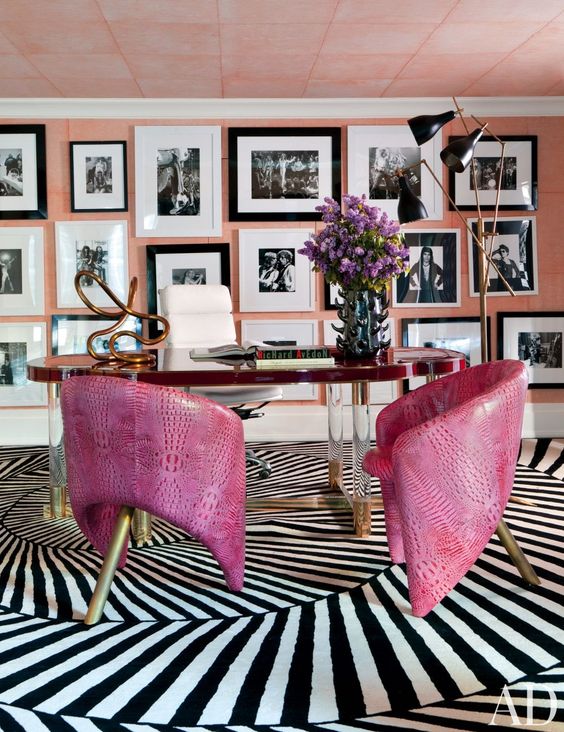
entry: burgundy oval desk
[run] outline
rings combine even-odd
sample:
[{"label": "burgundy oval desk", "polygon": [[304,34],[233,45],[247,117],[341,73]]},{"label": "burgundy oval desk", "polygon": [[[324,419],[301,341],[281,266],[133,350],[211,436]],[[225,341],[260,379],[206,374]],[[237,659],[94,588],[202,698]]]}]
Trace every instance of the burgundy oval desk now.
[{"label": "burgundy oval desk", "polygon": [[[364,360],[344,360],[341,354],[334,350],[336,365],[327,367],[256,369],[248,365],[228,365],[211,361],[194,361],[189,358],[190,349],[160,349],[153,351],[157,359],[153,365],[139,367],[106,365],[86,355],[67,355],[46,357],[28,362],[27,371],[29,380],[48,384],[49,426],[50,511],[52,517],[65,516],[66,499],[66,474],[64,460],[62,422],[60,411],[60,385],[63,380],[78,375],[102,374],[131,379],[164,386],[180,386],[184,387],[312,383],[328,385],[328,401],[329,481],[332,487],[340,489],[352,507],[356,533],[362,536],[370,534],[371,489],[369,476],[362,470],[362,460],[370,445],[369,382],[400,380],[415,376],[424,376],[431,378],[461,370],[465,365],[465,354],[445,349],[396,347],[389,349],[384,358]],[[353,438],[353,485],[352,500],[342,481],[342,449],[343,439],[341,387],[343,383],[352,384]]]}]

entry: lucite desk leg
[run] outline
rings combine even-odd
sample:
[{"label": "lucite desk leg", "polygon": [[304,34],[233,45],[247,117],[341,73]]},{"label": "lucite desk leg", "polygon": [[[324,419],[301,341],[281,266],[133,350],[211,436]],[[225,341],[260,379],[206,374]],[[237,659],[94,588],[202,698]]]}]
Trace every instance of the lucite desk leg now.
[{"label": "lucite desk leg", "polygon": [[152,538],[152,517],[150,513],[143,511],[139,509],[135,509],[131,525],[132,535],[136,546],[141,546],[150,542]]},{"label": "lucite desk leg", "polygon": [[344,487],[343,482],[343,413],[342,390],[341,384],[327,384],[327,391],[328,413],[328,480],[330,488],[337,491],[342,491]]},{"label": "lucite desk leg", "polygon": [[365,382],[354,382],[352,386],[353,453],[353,516],[355,532],[358,536],[368,536],[371,532],[371,489],[370,476],[364,471],[362,466],[364,457],[370,446],[370,436],[369,383]]},{"label": "lucite desk leg", "polygon": [[44,517],[49,518],[62,518],[73,514],[67,506],[66,473],[66,467],[64,451],[63,428],[62,415],[60,405],[60,383],[48,383],[48,390],[49,447],[49,505],[44,507]]}]

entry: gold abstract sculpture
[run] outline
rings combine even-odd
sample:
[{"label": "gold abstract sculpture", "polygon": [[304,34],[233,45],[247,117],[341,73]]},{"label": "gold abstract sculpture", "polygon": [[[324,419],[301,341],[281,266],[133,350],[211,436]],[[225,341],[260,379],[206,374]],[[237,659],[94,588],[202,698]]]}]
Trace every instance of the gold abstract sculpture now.
[{"label": "gold abstract sculpture", "polygon": [[[101,278],[93,272],[81,269],[75,276],[74,285],[77,293],[86,306],[95,313],[116,321],[112,326],[92,333],[89,337],[87,343],[87,350],[92,358],[110,363],[117,363],[137,365],[149,364],[155,361],[155,356],[147,352],[121,352],[116,349],[116,343],[122,336],[130,336],[136,341],[144,345],[155,345],[168,337],[170,327],[168,321],[160,315],[142,313],[133,309],[133,304],[138,286],[137,277],[133,277],[130,283],[127,304],[123,303]],[[98,284],[122,312],[117,313],[106,310],[92,303],[84,292],[80,281],[83,276],[86,276]],[[163,331],[158,337],[150,339],[129,330],[119,330],[129,315],[143,319],[159,321],[163,326]],[[109,340],[109,354],[95,352],[92,344],[95,338],[105,335],[112,334]]]}]

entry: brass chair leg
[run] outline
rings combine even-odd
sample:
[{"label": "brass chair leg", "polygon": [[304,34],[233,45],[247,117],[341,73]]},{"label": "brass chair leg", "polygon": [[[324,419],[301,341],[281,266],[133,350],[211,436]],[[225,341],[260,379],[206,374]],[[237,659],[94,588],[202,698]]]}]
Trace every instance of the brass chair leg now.
[{"label": "brass chair leg", "polygon": [[84,620],[84,625],[93,625],[100,620],[107,599],[120,557],[124,542],[128,540],[130,526],[134,508],[129,506],[122,506],[117,517],[99,577]]},{"label": "brass chair leg", "polygon": [[505,521],[501,518],[496,529],[496,533],[505,549],[524,580],[531,585],[540,585],[541,583],[536,573],[514,538]]}]

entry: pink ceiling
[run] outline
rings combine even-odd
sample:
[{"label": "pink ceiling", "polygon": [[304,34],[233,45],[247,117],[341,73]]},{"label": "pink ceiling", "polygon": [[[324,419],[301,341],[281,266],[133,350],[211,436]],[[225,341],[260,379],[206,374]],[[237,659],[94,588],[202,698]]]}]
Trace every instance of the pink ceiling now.
[{"label": "pink ceiling", "polygon": [[169,98],[340,97],[526,96],[562,95],[564,91],[564,0],[301,0],[11,0],[0,3],[0,97],[165,97]]}]

